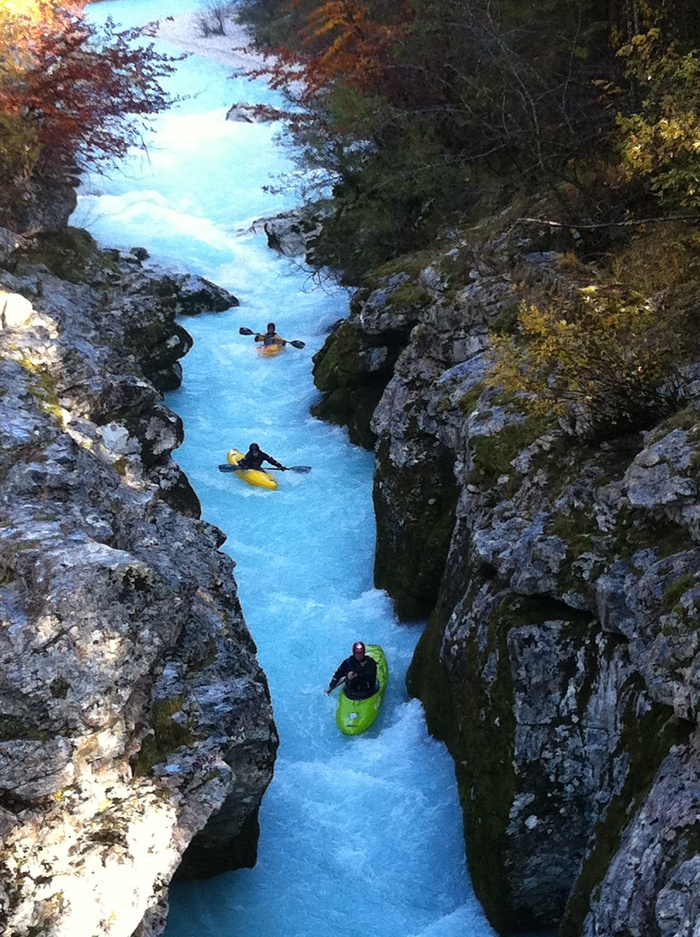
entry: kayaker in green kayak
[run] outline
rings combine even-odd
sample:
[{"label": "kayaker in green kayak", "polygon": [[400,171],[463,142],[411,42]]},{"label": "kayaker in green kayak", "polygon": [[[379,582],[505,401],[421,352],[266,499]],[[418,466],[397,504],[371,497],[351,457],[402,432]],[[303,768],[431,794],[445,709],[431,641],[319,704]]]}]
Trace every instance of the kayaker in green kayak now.
[{"label": "kayaker in green kayak", "polygon": [[331,678],[328,688],[325,692],[328,696],[340,683],[345,682],[345,694],[350,699],[365,699],[372,696],[377,690],[377,662],[365,653],[366,649],[364,642],[358,641],[353,644],[351,656],[343,660]]}]

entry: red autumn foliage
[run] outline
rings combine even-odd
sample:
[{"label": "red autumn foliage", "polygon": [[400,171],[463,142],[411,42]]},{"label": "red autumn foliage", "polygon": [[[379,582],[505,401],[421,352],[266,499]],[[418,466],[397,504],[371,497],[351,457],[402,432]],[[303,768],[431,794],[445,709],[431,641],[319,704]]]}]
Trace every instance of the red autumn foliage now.
[{"label": "red autumn foliage", "polygon": [[[263,72],[270,80],[272,87],[285,87],[296,81],[301,82],[300,101],[306,104],[318,93],[331,88],[339,82],[364,94],[371,94],[380,88],[394,62],[395,49],[409,31],[413,15],[410,5],[404,0],[386,0],[381,7],[381,13],[365,0],[328,0],[301,18],[305,25],[299,30],[298,39],[301,52],[283,48],[275,50],[276,60]],[[292,0],[288,8],[293,11],[302,6],[304,0]]]},{"label": "red autumn foliage", "polygon": [[25,0],[25,5],[5,6],[0,10],[0,117],[30,129],[38,146],[42,164],[93,164],[122,157],[131,145],[139,141],[144,118],[165,109],[170,102],[158,79],[172,70],[172,59],[155,52],[152,45],[140,46],[133,42],[141,33],[137,30],[120,30],[110,21],[101,29],[85,21],[79,5],[65,6],[54,0]]}]

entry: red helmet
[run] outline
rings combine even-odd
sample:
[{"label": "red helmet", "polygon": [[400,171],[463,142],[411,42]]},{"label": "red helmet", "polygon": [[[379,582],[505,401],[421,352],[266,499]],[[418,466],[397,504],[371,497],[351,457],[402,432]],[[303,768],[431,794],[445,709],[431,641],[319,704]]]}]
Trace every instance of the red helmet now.
[{"label": "red helmet", "polygon": [[353,644],[352,650],[353,654],[358,653],[365,654],[365,643],[358,641]]}]

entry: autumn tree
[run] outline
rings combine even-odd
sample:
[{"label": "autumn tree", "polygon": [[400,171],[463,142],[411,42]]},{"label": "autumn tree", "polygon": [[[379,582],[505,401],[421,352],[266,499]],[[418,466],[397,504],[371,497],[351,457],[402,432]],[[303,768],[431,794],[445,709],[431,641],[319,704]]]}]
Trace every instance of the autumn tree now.
[{"label": "autumn tree", "polygon": [[639,106],[630,113],[619,113],[617,120],[618,137],[617,146],[623,180],[628,182],[641,181],[664,205],[696,211],[700,208],[700,153],[698,147],[700,136],[700,56],[696,48],[685,52],[679,43],[667,39],[660,27],[653,27],[648,32],[636,35],[619,49],[619,55],[624,59]]},{"label": "autumn tree", "polygon": [[545,195],[549,217],[587,232],[581,240],[592,251],[608,249],[614,229],[659,200],[663,207],[694,210],[699,194],[697,165],[700,7],[694,0],[396,0],[242,0],[250,22],[259,23],[266,38],[277,36],[272,78],[279,88],[289,81],[297,96],[292,131],[311,166],[325,167],[334,181],[334,213],[327,218],[316,244],[316,259],[343,270],[349,282],[358,282],[364,272],[402,252],[427,246],[433,236],[475,209],[484,195],[494,205],[517,186],[521,193]]},{"label": "autumn tree", "polygon": [[331,265],[343,268],[353,279],[373,260],[379,263],[402,251],[423,246],[439,228],[469,209],[479,197],[485,178],[518,176],[525,187],[547,184],[559,198],[562,174],[582,189],[586,157],[601,139],[601,126],[613,124],[614,114],[598,106],[599,93],[593,81],[607,74],[615,57],[589,0],[401,0],[380,4],[374,0],[296,0],[285,8],[293,23],[289,45],[280,51],[281,63],[272,78],[282,84],[287,76],[301,81],[300,103],[307,109],[308,123],[297,120],[298,138],[316,166],[324,161],[336,178],[336,215],[327,222],[316,246]]},{"label": "autumn tree", "polygon": [[288,7],[289,11],[298,21],[290,36],[287,44],[274,49],[274,57],[264,68],[252,73],[267,77],[272,87],[285,89],[299,103],[313,112],[324,109],[326,101],[339,87],[348,88],[370,95],[381,92],[384,78],[393,61],[395,48],[408,31],[412,13],[408,0],[387,0],[383,4],[372,6],[370,0],[328,0],[300,13],[308,5],[306,0],[292,0]]},{"label": "autumn tree", "polygon": [[168,98],[158,81],[172,70],[171,59],[154,51],[153,46],[135,44],[139,30],[119,30],[110,22],[101,30],[84,20],[80,5],[67,6],[55,0],[27,0],[0,6],[0,127],[0,168],[4,185],[24,181],[35,171],[56,171],[63,167],[83,166],[121,158],[131,145],[140,141],[144,119],[168,106]]}]

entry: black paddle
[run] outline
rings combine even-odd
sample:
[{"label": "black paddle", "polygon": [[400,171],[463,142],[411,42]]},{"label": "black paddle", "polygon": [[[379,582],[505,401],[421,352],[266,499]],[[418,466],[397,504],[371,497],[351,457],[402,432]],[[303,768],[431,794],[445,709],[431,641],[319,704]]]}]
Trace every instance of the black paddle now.
[{"label": "black paddle", "polygon": [[[312,467],[307,465],[300,465],[288,467],[278,468],[267,466],[259,471],[291,471],[297,473],[304,474],[309,473],[312,469]],[[222,472],[229,472],[242,471],[237,466],[228,463],[226,464],[219,464],[218,469]]]},{"label": "black paddle", "polygon": [[[246,336],[250,336],[261,333],[255,333],[255,332],[249,328],[245,327],[239,327],[239,334]],[[286,342],[286,344],[289,344],[298,349],[303,349],[305,346],[305,342],[298,340],[291,340]]]}]

